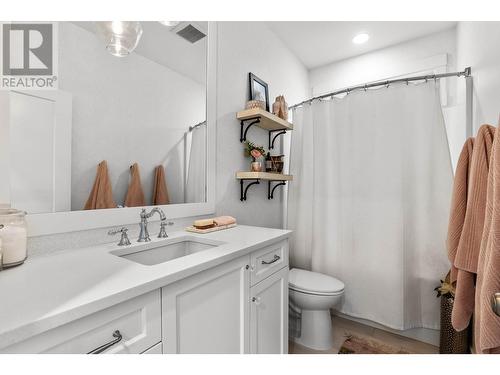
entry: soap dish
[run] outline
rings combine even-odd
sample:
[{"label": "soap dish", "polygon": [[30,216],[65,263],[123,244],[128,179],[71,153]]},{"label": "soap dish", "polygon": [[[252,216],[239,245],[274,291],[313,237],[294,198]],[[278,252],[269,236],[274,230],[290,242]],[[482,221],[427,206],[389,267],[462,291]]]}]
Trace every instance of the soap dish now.
[{"label": "soap dish", "polygon": [[203,229],[199,229],[192,226],[185,228],[186,231],[196,233],[202,234],[214,232],[231,228],[238,226],[235,222],[234,224],[232,224],[221,226],[216,226],[211,228]]}]

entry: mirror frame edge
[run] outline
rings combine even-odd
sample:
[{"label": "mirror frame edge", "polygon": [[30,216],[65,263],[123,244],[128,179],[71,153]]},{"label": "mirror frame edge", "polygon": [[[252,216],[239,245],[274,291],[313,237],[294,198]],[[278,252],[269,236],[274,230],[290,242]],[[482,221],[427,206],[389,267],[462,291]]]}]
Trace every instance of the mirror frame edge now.
[{"label": "mirror frame edge", "polygon": [[206,186],[207,198],[206,202],[200,203],[189,203],[155,206],[150,206],[93,210],[85,210],[27,215],[28,237],[32,237],[95,229],[134,224],[140,221],[139,215],[142,208],[161,207],[168,219],[182,218],[214,214],[215,210],[216,154],[215,156],[216,144],[217,92],[217,42],[218,38],[217,31],[217,22],[208,20],[208,26],[206,94],[207,134]]}]

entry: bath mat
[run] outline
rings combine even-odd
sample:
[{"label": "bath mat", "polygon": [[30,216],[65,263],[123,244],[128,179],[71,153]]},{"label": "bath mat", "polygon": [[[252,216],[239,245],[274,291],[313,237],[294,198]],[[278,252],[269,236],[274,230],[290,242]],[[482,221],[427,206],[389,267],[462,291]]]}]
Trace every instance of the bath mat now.
[{"label": "bath mat", "polygon": [[411,354],[410,352],[404,351],[400,348],[391,346],[379,341],[352,335],[347,337],[347,338],[342,345],[338,353],[341,354]]}]

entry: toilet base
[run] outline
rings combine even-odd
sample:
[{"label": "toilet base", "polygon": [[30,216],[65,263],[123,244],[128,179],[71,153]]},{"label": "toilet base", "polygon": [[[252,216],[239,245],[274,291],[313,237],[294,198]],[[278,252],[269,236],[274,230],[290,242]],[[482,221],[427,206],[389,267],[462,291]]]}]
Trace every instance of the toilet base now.
[{"label": "toilet base", "polygon": [[322,351],[329,350],[333,347],[332,326],[330,311],[328,310],[302,310],[301,317],[301,335],[299,338],[295,338],[294,341],[300,345],[316,350],[320,350]]}]

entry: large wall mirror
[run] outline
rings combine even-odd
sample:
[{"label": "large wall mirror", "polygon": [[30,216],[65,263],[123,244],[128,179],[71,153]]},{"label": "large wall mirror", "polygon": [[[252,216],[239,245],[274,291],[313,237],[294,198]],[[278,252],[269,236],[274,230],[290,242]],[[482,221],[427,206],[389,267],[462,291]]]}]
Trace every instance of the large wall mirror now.
[{"label": "large wall mirror", "polygon": [[[1,115],[2,177],[0,191],[0,204],[27,211],[35,235],[132,223],[138,216],[138,210],[146,206],[161,205],[170,218],[209,213],[213,208],[213,170],[211,160],[214,126],[209,105],[215,66],[215,26],[212,22],[57,22],[56,45],[58,57],[57,72],[58,90],[15,90],[2,92],[0,105],[7,114]],[[126,35],[121,40],[117,35]]]}]

